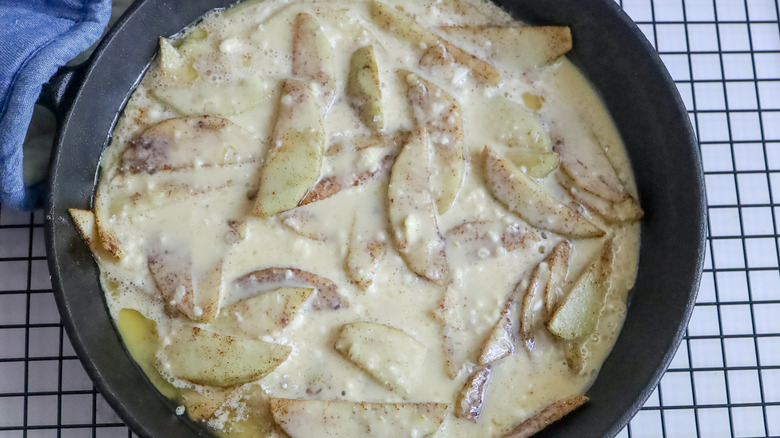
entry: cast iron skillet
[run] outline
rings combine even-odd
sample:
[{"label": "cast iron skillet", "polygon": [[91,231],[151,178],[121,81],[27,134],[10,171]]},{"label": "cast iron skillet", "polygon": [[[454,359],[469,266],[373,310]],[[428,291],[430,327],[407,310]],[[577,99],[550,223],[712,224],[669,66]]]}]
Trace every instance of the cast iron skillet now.
[{"label": "cast iron skillet", "polygon": [[[624,328],[592,388],[587,393],[592,402],[539,435],[547,437],[600,437],[617,435],[646,400],[670,362],[689,318],[698,286],[703,261],[705,204],[700,156],[685,108],[664,66],[639,30],[612,0],[500,0],[496,2],[517,17],[532,23],[571,25],[575,46],[568,57],[581,69],[603,97],[626,144],[636,176],[641,202],[647,216],[643,219],[639,269]],[[98,268],[69,218],[68,207],[90,208],[99,161],[117,116],[133,88],[157,51],[157,37],[174,34],[212,8],[227,6],[236,0],[140,0],[133,5],[103,40],[86,66],[61,71],[42,96],[58,117],[61,128],[51,165],[51,188],[46,217],[47,243],[52,281],[62,318],[75,349],[99,390],[138,435],[170,438],[212,435],[203,428],[174,414],[175,403],[159,395],[127,353],[109,316],[98,280]]]}]

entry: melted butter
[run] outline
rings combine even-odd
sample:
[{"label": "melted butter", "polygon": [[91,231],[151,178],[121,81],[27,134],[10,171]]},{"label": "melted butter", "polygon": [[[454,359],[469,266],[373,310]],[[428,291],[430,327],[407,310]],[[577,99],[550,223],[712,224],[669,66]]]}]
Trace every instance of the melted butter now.
[{"label": "melted butter", "polygon": [[[101,214],[128,253],[119,263],[103,257],[99,261],[109,305],[134,356],[153,379],[159,379],[149,355],[161,343],[143,323],[127,330],[125,309],[134,309],[153,321],[162,340],[194,322],[168,316],[147,265],[146,249],[157,241],[192,253],[192,275],[199,279],[218,261],[222,261],[222,309],[255,293],[238,287],[233,280],[255,270],[271,267],[295,267],[331,279],[351,305],[336,311],[306,311],[284,328],[262,338],[294,347],[290,358],[258,383],[266,397],[299,399],[453,403],[476,363],[478,353],[511,291],[562,238],[542,231],[540,240],[520,250],[506,251],[485,248],[479,262],[447,244],[452,283],[446,290],[412,273],[390,240],[372,285],[365,292],[351,282],[344,269],[352,222],[356,216],[369,216],[373,233],[387,236],[387,169],[382,169],[378,148],[343,153],[324,159],[322,175],[355,175],[362,168],[380,171],[376,179],[298,209],[315,220],[318,239],[306,238],[277,216],[258,218],[250,215],[264,153],[271,145],[278,98],[275,85],[266,90],[270,95],[251,103],[237,102],[242,111],[221,114],[241,128],[259,152],[256,161],[167,172],[128,174],[119,171],[128,143],[155,123],[180,115],[181,110],[159,101],[160,90],[173,94],[187,88],[173,88],[155,63],[135,91],[104,155],[98,194],[107,207]],[[223,91],[259,90],[252,78],[263,78],[263,84],[276,84],[291,76],[292,24],[298,12],[308,11],[317,17],[332,46],[338,98],[323,117],[328,147],[338,142],[350,145],[371,134],[343,97],[351,53],[368,43],[375,46],[382,91],[386,133],[412,130],[416,124],[399,69],[418,71],[453,96],[462,107],[467,158],[466,176],[452,208],[437,219],[441,233],[466,222],[478,220],[525,226],[523,221],[494,199],[485,187],[479,153],[486,144],[504,152],[507,148],[491,129],[499,127],[483,108],[499,96],[521,104],[532,96],[534,113],[543,128],[570,139],[589,133],[605,150],[629,191],[635,192],[633,178],[620,138],[596,94],[572,65],[564,59],[522,76],[501,63],[502,87],[485,87],[458,69],[422,70],[416,64],[422,49],[390,35],[372,23],[369,3],[267,0],[212,14],[197,26],[194,39],[180,45],[196,55],[193,67],[200,73],[191,86],[203,85],[196,96],[174,96],[184,107],[204,99],[216,103],[195,110],[222,108],[231,104]],[[588,357],[582,373],[572,373],[551,335],[541,336],[531,356],[518,343],[515,353],[496,363],[479,422],[473,423],[449,414],[434,437],[500,436],[547,404],[564,396],[585,391],[614,343],[625,313],[625,294],[634,282],[638,254],[639,224],[609,225],[593,218],[614,236],[616,265],[596,333],[583,344]],[[333,349],[336,334],[343,323],[369,321],[400,328],[428,348],[415,386],[404,396],[383,387]],[[429,29],[444,24],[510,24],[508,14],[481,2],[420,2],[395,0]],[[433,315],[445,293],[459,304],[455,312],[461,328],[456,338],[461,362],[459,375],[452,379],[446,374],[442,325]],[[575,240],[569,281],[599,252],[602,240]],[[226,405],[208,424],[218,429],[246,418],[247,405],[238,402]],[[571,199],[551,175],[542,182],[545,189],[566,202]],[[188,382],[172,379],[175,386],[204,389]],[[248,415],[269,421],[267,412]],[[479,57],[480,47],[472,45],[466,48]],[[170,384],[154,382],[162,390]]]}]

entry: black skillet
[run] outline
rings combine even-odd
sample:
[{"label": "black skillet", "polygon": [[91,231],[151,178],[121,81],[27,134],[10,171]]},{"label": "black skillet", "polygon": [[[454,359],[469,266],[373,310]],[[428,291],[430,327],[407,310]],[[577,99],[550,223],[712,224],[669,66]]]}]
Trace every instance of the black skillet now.
[{"label": "black skillet", "polygon": [[[610,0],[505,0],[496,2],[516,17],[535,24],[571,25],[575,45],[569,56],[600,92],[627,146],[646,216],[643,221],[639,269],[624,328],[588,395],[591,403],[540,434],[547,437],[591,437],[614,436],[627,424],[653,390],[668,365],[680,341],[693,306],[702,267],[704,242],[705,204],[700,156],[687,114],[674,85],[653,48],[626,15]],[[98,279],[98,269],[70,220],[67,208],[90,208],[101,152],[107,143],[114,123],[128,96],[156,53],[159,36],[174,34],[212,8],[225,7],[236,0],[137,0],[101,43],[86,65],[60,72],[45,90],[42,100],[59,116],[59,135],[51,166],[51,189],[46,214],[47,244],[52,282],[63,321],[78,356],[103,395],[138,435],[166,438],[212,435],[203,428],[175,414],[175,403],[159,395],[127,353],[108,314]]]}]

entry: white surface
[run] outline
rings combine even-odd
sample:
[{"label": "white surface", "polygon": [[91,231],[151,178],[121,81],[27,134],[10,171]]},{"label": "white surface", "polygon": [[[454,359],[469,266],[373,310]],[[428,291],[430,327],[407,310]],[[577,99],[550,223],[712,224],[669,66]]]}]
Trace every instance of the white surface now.
[{"label": "white surface", "polygon": [[[658,50],[677,84],[700,140],[706,178],[711,234],[700,292],[687,336],[660,385],[620,437],[749,437],[780,436],[780,281],[778,259],[780,199],[780,28],[778,24],[778,0],[628,0],[620,2]],[[43,241],[42,213],[20,213],[0,207],[0,437],[126,437],[130,434],[113,411],[94,390],[62,330],[50,288]]]}]

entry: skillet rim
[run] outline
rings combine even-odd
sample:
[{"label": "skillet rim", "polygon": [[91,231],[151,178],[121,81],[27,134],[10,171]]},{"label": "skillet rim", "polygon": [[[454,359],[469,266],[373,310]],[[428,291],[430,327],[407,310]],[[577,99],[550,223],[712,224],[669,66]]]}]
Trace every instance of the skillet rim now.
[{"label": "skillet rim", "polygon": [[[143,423],[136,416],[137,410],[120,397],[121,387],[118,391],[108,381],[109,377],[100,369],[84,344],[80,331],[84,328],[77,324],[78,314],[74,312],[63,288],[61,263],[64,257],[66,270],[69,253],[67,246],[73,244],[72,236],[65,236],[64,249],[60,243],[64,239],[57,231],[70,225],[66,209],[71,206],[84,204],[69,204],[62,206],[56,194],[63,190],[59,187],[60,173],[65,138],[69,133],[70,124],[80,100],[84,98],[85,89],[93,85],[90,80],[105,53],[139,12],[150,3],[164,4],[167,0],[139,0],[133,4],[102,40],[84,70],[83,80],[76,84],[77,88],[71,96],[70,107],[63,117],[52,158],[51,171],[51,188],[46,209],[46,240],[49,256],[49,263],[55,297],[62,316],[63,324],[73,342],[73,346],[89,375],[106,398],[133,430],[143,436],[150,436],[160,429]],[[687,146],[696,171],[692,188],[696,192],[693,215],[693,222],[698,231],[690,248],[696,255],[684,284],[688,298],[680,316],[680,321],[663,356],[656,361],[653,372],[642,385],[643,390],[638,393],[627,409],[602,431],[604,436],[615,436],[636,413],[652,392],[671,361],[683,335],[694,304],[704,261],[706,204],[703,191],[704,183],[699,149],[683,103],[669,74],[655,51],[638,28],[618,6],[609,0],[579,0],[597,10],[607,8],[605,14],[610,14],[620,22],[617,26],[623,26],[638,45],[637,50],[643,53],[666,88],[662,91],[672,94],[673,108],[676,116],[686,128],[684,133],[685,139],[681,142]],[[530,1],[513,1],[495,1],[500,6],[506,10],[510,10],[513,16],[520,16],[535,23],[544,24],[556,22],[544,13],[539,13],[536,17],[516,12],[515,8],[521,8]],[[168,434],[161,436],[188,436],[192,433],[201,436],[213,436],[201,427],[185,418],[186,428],[178,427],[173,428],[188,435]],[[542,432],[539,436],[551,436],[559,432],[568,437],[563,429],[567,421],[554,425]],[[113,117],[110,130],[124,107],[124,103],[135,88],[136,81],[125,94],[118,112]],[[172,410],[175,405],[151,388],[164,407]],[[232,0],[211,0],[210,3],[220,3],[218,7],[232,3]],[[637,168],[633,153],[628,150],[635,173]],[[642,223],[642,242],[645,238],[646,224]],[[118,338],[113,321],[109,321],[114,330],[112,338]],[[110,132],[100,147],[101,153],[107,143]],[[584,67],[573,60],[580,70],[588,76]],[[170,412],[167,416],[175,422],[180,421]],[[136,79],[140,80],[147,67],[148,63]],[[126,357],[127,352],[120,340],[120,346]],[[137,374],[141,370],[132,362]],[[602,90],[594,86],[603,98]],[[98,291],[105,306],[100,287]],[[639,194],[644,206],[645,197]],[[618,340],[623,337],[625,326]],[[93,169],[93,181],[97,170]],[[164,427],[172,426],[163,422]],[[589,411],[588,406],[581,411]],[[614,119],[615,114],[609,106]],[[91,199],[92,192],[86,199]],[[629,313],[634,306],[629,306]],[[142,375],[149,387],[146,377]],[[204,0],[199,3],[209,3]],[[640,259],[643,253],[640,249]]]}]

